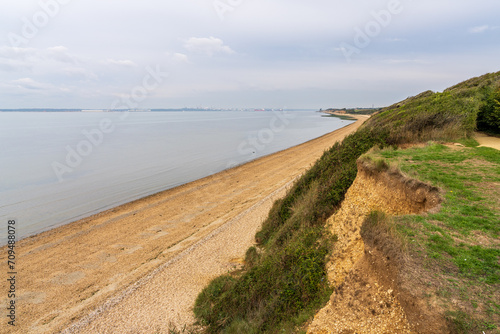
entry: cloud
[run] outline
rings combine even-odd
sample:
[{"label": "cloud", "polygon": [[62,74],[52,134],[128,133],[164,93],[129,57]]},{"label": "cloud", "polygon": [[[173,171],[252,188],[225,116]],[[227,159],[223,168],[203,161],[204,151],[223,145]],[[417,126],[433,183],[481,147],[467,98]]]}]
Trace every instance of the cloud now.
[{"label": "cloud", "polygon": [[75,64],[73,63],[77,63],[77,58],[69,54],[69,50],[66,47],[62,46],[56,46],[54,47],[50,47],[46,49],[46,56],[51,59],[61,62]]},{"label": "cloud", "polygon": [[191,63],[187,55],[182,53],[174,52],[176,53],[165,52],[166,58],[170,64],[179,64],[183,63],[187,64]]},{"label": "cloud", "polygon": [[123,66],[132,67],[136,67],[137,65],[136,63],[130,60],[123,60],[107,59],[106,62],[107,64]]},{"label": "cloud", "polygon": [[12,81],[13,84],[19,88],[22,88],[32,90],[37,90],[44,89],[48,87],[47,85],[36,81],[31,78],[27,77],[26,78],[22,78],[15,80]]},{"label": "cloud", "polygon": [[0,47],[0,58],[14,58],[18,59],[21,58],[23,59],[31,57],[36,56],[37,52],[37,50],[33,48],[24,48],[16,47],[2,46],[4,47]]},{"label": "cloud", "polygon": [[500,29],[500,27],[496,26],[482,25],[480,26],[476,26],[469,29],[469,33],[475,33],[473,34],[483,33],[487,31]]},{"label": "cloud", "polygon": [[383,62],[390,64],[408,64],[412,63],[417,64],[430,64],[430,62],[422,59],[388,59]]},{"label": "cloud", "polygon": [[8,72],[25,72],[36,73],[39,75],[61,72],[61,63],[73,66],[79,63],[81,63],[76,56],[72,55],[66,47],[62,46],[58,46],[43,48],[29,48],[4,46],[0,48],[0,70]]},{"label": "cloud", "polygon": [[31,71],[32,69],[32,65],[22,59],[14,59],[4,58],[0,57],[0,70],[8,72],[22,72]]},{"label": "cloud", "polygon": [[31,70],[34,62],[39,58],[38,50],[33,48],[25,48],[2,46],[4,47],[0,47],[0,70],[11,72],[19,71],[23,72],[27,70]]},{"label": "cloud", "polygon": [[469,32],[472,33],[481,33],[489,29],[489,26],[487,25],[483,25],[481,26],[477,26],[469,29]]},{"label": "cloud", "polygon": [[402,38],[387,38],[386,41],[389,42],[403,42],[407,41],[406,39]]},{"label": "cloud", "polygon": [[63,69],[64,74],[68,76],[69,77],[85,79],[90,80],[97,80],[98,76],[94,73],[84,68],[78,67],[69,67]]},{"label": "cloud", "polygon": [[189,61],[187,55],[180,53],[175,53],[172,55],[172,59],[176,62],[183,63],[189,63]]},{"label": "cloud", "polygon": [[212,56],[217,53],[231,54],[235,52],[228,46],[225,46],[222,40],[214,37],[203,38],[192,37],[185,42],[184,46],[188,51],[205,54],[209,56]]},{"label": "cloud", "polygon": [[[297,107],[320,103],[320,93],[309,96],[312,87],[324,92],[324,100],[331,100],[337,91],[346,92],[338,102],[362,103],[360,96],[374,87],[381,92],[379,100],[392,102],[392,98],[406,97],[407,90],[415,93],[427,89],[439,90],[459,80],[499,69],[496,55],[500,52],[497,34],[500,28],[494,15],[500,11],[500,0],[481,1],[481,6],[469,1],[440,0],[402,1],[404,9],[399,15],[393,15],[390,23],[376,37],[369,36],[371,42],[348,66],[340,42],[353,44],[357,28],[364,30],[374,19],[373,12],[387,11],[387,0],[363,0],[355,2],[320,0],[307,2],[299,0],[251,1],[224,0],[234,9],[225,12],[225,21],[220,21],[212,1],[177,2],[173,1],[157,2],[156,6],[145,6],[139,2],[114,0],[103,1],[88,0],[80,3],[78,12],[61,8],[58,18],[39,31],[26,47],[11,47],[7,38],[0,42],[0,85],[6,85],[7,89],[0,89],[0,99],[5,107],[20,107],[37,105],[106,108],[112,92],[129,92],[148,74],[146,67],[158,67],[173,74],[143,103],[151,107],[173,107],[189,105],[196,99],[202,106],[206,97],[214,105],[242,105],[247,101],[261,105],[274,104],[274,94],[254,95],[255,90],[279,90],[295,101],[303,100]],[[0,15],[0,31],[22,34],[26,30],[19,18],[26,16],[30,21],[36,8],[22,1],[13,1]],[[410,80],[401,73],[423,73],[417,80]],[[217,98],[209,98],[202,92],[211,92],[219,86]],[[184,95],[176,100],[170,99],[181,86]],[[394,85],[387,85],[386,71],[395,71],[390,78]],[[72,94],[61,94],[61,87],[68,87]],[[365,80],[366,74],[375,73],[370,80]],[[441,76],[428,78],[436,72]]]}]

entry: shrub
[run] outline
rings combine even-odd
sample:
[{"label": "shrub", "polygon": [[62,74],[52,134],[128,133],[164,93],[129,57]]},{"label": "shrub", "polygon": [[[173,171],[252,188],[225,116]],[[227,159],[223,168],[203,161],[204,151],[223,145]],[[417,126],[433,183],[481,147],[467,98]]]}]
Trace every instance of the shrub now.
[{"label": "shrub", "polygon": [[480,108],[477,119],[477,126],[478,130],[497,133],[500,134],[500,88],[497,87],[495,88],[484,89],[484,100],[483,104]]},{"label": "shrub", "polygon": [[[228,275],[217,278],[199,295],[194,309],[196,317],[209,333],[223,332],[228,333],[252,333],[290,331],[314,313],[316,309],[328,300],[330,292],[325,267],[326,257],[335,238],[330,235],[324,224],[326,220],[340,204],[356,176],[357,170],[356,160],[375,145],[383,146],[434,140],[454,140],[471,136],[476,127],[476,120],[485,96],[482,92],[500,81],[500,72],[469,80],[439,93],[428,91],[384,109],[372,117],[357,131],[331,147],[294,185],[284,198],[276,201],[256,237],[259,249],[254,247],[247,250],[245,270],[235,278]],[[384,169],[389,167],[380,161],[377,168]]]},{"label": "shrub", "polygon": [[201,324],[206,325],[208,332],[236,332],[244,328],[245,332],[275,331],[277,328],[293,326],[313,314],[315,309],[328,300],[330,293],[325,267],[326,257],[329,252],[333,239],[324,227],[324,223],[343,199],[344,195],[356,176],[357,168],[356,161],[359,156],[376,144],[384,146],[384,135],[365,129],[348,136],[342,143],[338,143],[328,150],[308,172],[300,178],[285,197],[274,204],[267,219],[256,236],[261,252],[254,247],[247,250],[245,271],[236,279],[226,276],[216,278],[198,297],[194,311]]}]

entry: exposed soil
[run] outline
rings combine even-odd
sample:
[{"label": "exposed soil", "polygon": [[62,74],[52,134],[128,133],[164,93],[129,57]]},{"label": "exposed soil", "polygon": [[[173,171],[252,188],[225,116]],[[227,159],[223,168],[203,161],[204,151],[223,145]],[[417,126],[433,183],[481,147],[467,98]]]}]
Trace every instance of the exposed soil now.
[{"label": "exposed soil", "polygon": [[[361,116],[359,121],[332,133],[306,143],[209,177],[126,204],[107,211],[20,241],[18,245],[17,323],[15,328],[8,326],[6,316],[0,326],[0,333],[55,333],[65,329],[69,332],[86,333],[166,333],[170,322],[181,325],[188,324],[193,321],[191,309],[197,295],[211,279],[235,267],[247,248],[253,244],[254,235],[275,199],[285,194],[286,188],[332,145],[357,129],[366,118]],[[7,252],[4,246],[0,251],[0,261],[5,264]],[[0,291],[8,291],[6,280],[1,280]],[[5,308],[7,299],[2,296],[1,307]]]},{"label": "exposed soil", "polygon": [[420,213],[438,208],[441,201],[439,189],[419,181],[408,178],[395,170],[379,171],[368,161],[361,158],[358,162],[358,175],[346,195],[340,209],[328,221],[331,231],[338,239],[332,252],[328,266],[328,276],[334,291],[329,302],[316,316],[308,328],[309,333],[443,333],[446,326],[444,320],[428,311],[426,307],[419,302],[412,291],[408,290],[401,277],[401,267],[408,263],[401,252],[401,245],[394,245],[394,239],[388,232],[364,226],[368,214],[373,211],[378,211],[393,215]]}]

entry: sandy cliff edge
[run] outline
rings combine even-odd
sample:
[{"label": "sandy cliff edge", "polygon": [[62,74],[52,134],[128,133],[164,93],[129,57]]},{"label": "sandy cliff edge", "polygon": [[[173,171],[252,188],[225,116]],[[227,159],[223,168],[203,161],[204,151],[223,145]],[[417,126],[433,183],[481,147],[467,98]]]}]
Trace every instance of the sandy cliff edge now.
[{"label": "sandy cliff edge", "polygon": [[406,177],[396,170],[391,169],[380,171],[370,162],[359,158],[358,163],[358,173],[354,182],[347,192],[341,207],[327,222],[332,234],[336,235],[337,239],[327,267],[329,280],[334,291],[327,305],[317,313],[306,332],[311,334],[344,333],[436,333],[446,327],[442,319],[429,317],[424,308],[417,305],[419,301],[409,300],[413,296],[404,296],[398,278],[399,262],[387,254],[387,250],[375,246],[371,241],[372,237],[362,236],[362,229],[366,218],[370,212],[377,211],[392,215],[400,215],[424,212],[439,207],[441,200],[439,189],[422,182]]}]

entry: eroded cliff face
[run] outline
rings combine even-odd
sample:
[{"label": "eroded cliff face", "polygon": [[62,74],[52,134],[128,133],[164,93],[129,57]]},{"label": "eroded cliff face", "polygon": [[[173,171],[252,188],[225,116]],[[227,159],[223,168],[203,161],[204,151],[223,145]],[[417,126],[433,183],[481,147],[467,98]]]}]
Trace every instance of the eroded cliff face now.
[{"label": "eroded cliff face", "polygon": [[441,202],[441,198],[439,189],[414,179],[408,178],[395,169],[378,170],[369,159],[358,159],[358,175],[348,191],[340,209],[327,222],[332,234],[336,235],[337,239],[328,266],[328,278],[334,290],[329,302],[315,317],[308,329],[308,333],[422,333],[418,322],[422,315],[415,315],[416,304],[408,305],[408,297],[401,298],[403,291],[398,273],[403,261],[391,257],[395,250],[379,249],[374,243],[373,232],[367,237],[361,233],[363,224],[370,212],[377,211],[392,215],[400,215],[420,213],[431,210],[436,210]]}]

